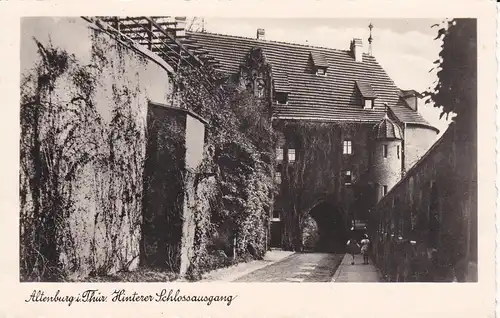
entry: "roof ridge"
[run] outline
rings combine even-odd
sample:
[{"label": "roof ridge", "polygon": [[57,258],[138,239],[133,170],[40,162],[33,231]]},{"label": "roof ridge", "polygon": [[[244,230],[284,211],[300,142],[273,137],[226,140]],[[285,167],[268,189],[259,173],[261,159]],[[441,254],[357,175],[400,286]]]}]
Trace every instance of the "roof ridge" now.
[{"label": "roof ridge", "polygon": [[[241,36],[226,34],[211,32],[202,32],[190,31],[186,34],[193,34],[210,35],[224,37],[230,37],[239,39],[250,40],[258,42],[263,42],[281,44],[300,47],[316,49],[335,51],[342,52],[350,52],[350,49],[341,49],[329,47],[309,45],[297,43],[281,41],[271,40],[259,40],[251,37]],[[373,58],[373,56],[367,53],[363,52],[363,56],[367,56]]]}]

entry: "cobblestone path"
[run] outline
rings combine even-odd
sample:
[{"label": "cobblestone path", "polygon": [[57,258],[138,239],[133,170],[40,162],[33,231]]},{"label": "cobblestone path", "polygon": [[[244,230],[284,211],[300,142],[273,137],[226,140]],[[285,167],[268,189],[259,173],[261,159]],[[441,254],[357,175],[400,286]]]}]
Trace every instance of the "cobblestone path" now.
[{"label": "cobblestone path", "polygon": [[296,253],[278,262],[250,273],[234,281],[237,282],[330,282],[336,270],[343,258],[343,254],[311,253]]}]

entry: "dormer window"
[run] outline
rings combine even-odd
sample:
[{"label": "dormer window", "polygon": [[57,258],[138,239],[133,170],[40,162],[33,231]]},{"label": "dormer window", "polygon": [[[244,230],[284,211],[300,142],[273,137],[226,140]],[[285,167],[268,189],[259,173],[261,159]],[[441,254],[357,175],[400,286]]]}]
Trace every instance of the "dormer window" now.
[{"label": "dormer window", "polygon": [[287,105],[288,103],[288,93],[282,92],[276,92],[275,94],[276,104],[281,105]]},{"label": "dormer window", "polygon": [[370,83],[360,81],[356,81],[356,85],[359,91],[363,105],[364,110],[365,109],[373,109],[374,105],[374,101],[377,96],[376,95]]},{"label": "dormer window", "polygon": [[316,75],[321,76],[326,76],[326,68],[320,67],[318,67],[316,71]]},{"label": "dormer window", "polygon": [[328,63],[325,57],[322,52],[310,52],[310,54],[313,66],[313,70],[314,70],[316,75],[319,76],[326,76],[327,73]]},{"label": "dormer window", "polygon": [[364,109],[373,109],[373,99],[364,99]]}]

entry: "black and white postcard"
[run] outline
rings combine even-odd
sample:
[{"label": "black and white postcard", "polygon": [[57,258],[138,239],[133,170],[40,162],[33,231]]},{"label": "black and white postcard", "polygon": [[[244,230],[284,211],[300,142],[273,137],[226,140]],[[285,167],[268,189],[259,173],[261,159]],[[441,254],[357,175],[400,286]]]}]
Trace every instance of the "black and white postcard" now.
[{"label": "black and white postcard", "polygon": [[174,4],[130,1],[121,6],[41,3],[6,6],[1,43],[5,49],[0,86],[5,97],[2,129],[6,148],[3,164],[3,239],[1,311],[8,317],[90,316],[241,317],[492,317],[494,313],[495,268],[496,152],[495,96],[496,78],[495,6],[484,1],[469,1],[455,7],[452,2],[409,2],[404,4],[346,1],[303,3],[184,3]]}]

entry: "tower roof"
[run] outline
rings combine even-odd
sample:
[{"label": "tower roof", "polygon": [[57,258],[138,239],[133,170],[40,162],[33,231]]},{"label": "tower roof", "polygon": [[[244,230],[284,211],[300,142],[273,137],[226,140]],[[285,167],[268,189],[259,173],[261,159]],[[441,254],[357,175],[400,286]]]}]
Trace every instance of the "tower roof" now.
[{"label": "tower roof", "polygon": [[377,140],[384,139],[396,139],[403,140],[403,134],[401,129],[399,125],[389,118],[386,114],[382,120],[373,127],[373,138]]}]

